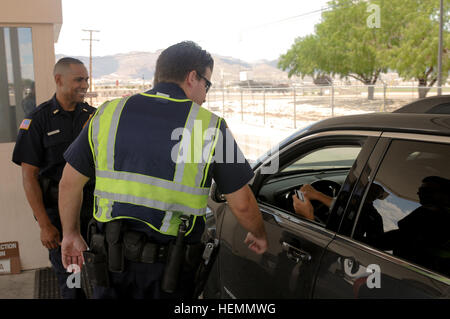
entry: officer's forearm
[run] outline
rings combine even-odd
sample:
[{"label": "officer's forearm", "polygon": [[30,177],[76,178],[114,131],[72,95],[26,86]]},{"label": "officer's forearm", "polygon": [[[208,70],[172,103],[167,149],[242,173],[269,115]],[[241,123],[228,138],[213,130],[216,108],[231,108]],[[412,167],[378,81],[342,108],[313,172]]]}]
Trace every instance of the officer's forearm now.
[{"label": "officer's forearm", "polygon": [[22,163],[22,177],[23,185],[26,197],[29,204],[38,223],[41,228],[47,226],[51,223],[46,212],[43,200],[42,190],[38,181],[38,170],[28,164]]},{"label": "officer's forearm", "polygon": [[236,217],[239,223],[247,230],[252,233],[255,237],[260,238],[266,238],[266,234],[263,221],[262,216],[257,204],[254,196],[248,185],[247,185],[234,193],[225,195],[228,201],[230,207],[232,211]]},{"label": "officer's forearm", "polygon": [[261,214],[257,205],[251,205],[250,203],[248,209],[244,210],[236,211],[235,214],[239,223],[247,230],[252,233],[255,237],[260,238],[266,238],[266,234],[263,221]]},{"label": "officer's forearm", "polygon": [[80,174],[72,167],[67,163],[64,169],[62,178],[59,185],[59,209],[61,222],[64,234],[72,234],[80,232],[80,210],[82,205],[83,195],[83,188],[88,179],[88,178]]}]

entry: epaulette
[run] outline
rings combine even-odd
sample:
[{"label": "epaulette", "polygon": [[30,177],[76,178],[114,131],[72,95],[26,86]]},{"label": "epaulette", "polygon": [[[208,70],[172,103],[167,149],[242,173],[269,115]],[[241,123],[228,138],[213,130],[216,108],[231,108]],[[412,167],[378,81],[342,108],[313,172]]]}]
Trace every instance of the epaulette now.
[{"label": "epaulette", "polygon": [[86,102],[82,102],[84,103],[81,106],[83,111],[90,113],[94,113],[97,109],[95,107],[91,106]]}]

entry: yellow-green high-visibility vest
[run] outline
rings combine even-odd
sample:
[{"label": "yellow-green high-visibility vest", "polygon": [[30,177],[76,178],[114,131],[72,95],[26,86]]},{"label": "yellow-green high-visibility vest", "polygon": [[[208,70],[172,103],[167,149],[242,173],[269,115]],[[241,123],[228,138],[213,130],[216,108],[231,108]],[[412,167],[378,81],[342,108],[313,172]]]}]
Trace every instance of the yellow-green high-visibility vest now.
[{"label": "yellow-green high-visibility vest", "polygon": [[[114,163],[116,144],[116,136],[121,117],[126,110],[125,106],[129,98],[116,99],[105,103],[98,109],[89,124],[89,141],[94,160],[96,179],[94,195],[95,200],[94,217],[97,221],[108,222],[116,219],[127,218],[139,220],[158,232],[168,235],[176,235],[181,215],[196,216],[187,234],[192,230],[196,217],[205,215],[209,191],[209,187],[205,187],[207,176],[219,135],[221,119],[209,111],[189,100],[174,99],[166,96],[141,93],[145,97],[156,99],[166,99],[165,103],[191,103],[190,109],[184,128],[179,128],[182,134],[181,141],[172,152],[172,158],[177,157],[173,181],[141,174],[132,171],[114,170]],[[133,217],[120,214],[112,214],[113,203],[124,203],[152,208],[161,212],[161,225],[156,226],[146,220],[146,216]]]}]

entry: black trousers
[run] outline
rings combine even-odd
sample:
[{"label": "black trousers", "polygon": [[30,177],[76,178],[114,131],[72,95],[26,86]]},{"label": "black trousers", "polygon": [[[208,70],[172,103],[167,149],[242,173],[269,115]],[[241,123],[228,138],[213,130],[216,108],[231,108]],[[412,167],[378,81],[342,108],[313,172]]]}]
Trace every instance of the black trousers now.
[{"label": "black trousers", "polygon": [[[60,290],[60,294],[63,299],[86,299],[86,296],[82,288],[69,288],[67,284],[67,280],[72,273],[66,271],[66,270],[63,266],[61,256],[61,247],[59,246],[54,249],[49,249],[49,259],[58,281],[58,285]],[[57,208],[46,208],[47,213],[52,225],[56,227],[60,233],[60,236],[62,236],[62,230],[61,223],[58,210]],[[84,239],[86,240],[86,236],[88,219],[87,217],[80,220],[80,226],[82,233]]]},{"label": "black trousers", "polygon": [[149,264],[132,262],[125,260],[125,271],[121,273],[117,273],[109,272],[110,276],[110,288],[100,287],[93,287],[93,298],[96,299],[181,299],[191,299],[194,291],[194,281],[196,269],[188,270],[184,268],[179,277],[179,282],[177,290],[171,294],[163,292],[160,288],[165,266],[163,263],[157,263]]}]

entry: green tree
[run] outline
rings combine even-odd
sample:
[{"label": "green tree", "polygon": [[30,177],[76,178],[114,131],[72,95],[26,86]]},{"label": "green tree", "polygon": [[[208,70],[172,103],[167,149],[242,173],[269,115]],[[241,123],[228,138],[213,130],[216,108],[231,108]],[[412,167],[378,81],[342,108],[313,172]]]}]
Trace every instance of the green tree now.
[{"label": "green tree", "polygon": [[[289,75],[316,75],[324,74],[337,75],[343,78],[354,78],[369,86],[368,91],[368,98],[373,99],[373,88],[369,85],[375,85],[381,72],[385,72],[389,69],[397,71],[400,76],[405,79],[413,79],[419,82],[419,97],[425,97],[430,87],[434,85],[437,81],[438,30],[439,24],[439,0],[373,0],[369,2],[361,0],[334,0],[327,3],[331,9],[322,13],[322,22],[316,25],[314,35],[298,38],[288,52],[280,57],[279,67],[285,70],[289,70]],[[443,77],[443,84],[448,77],[450,68],[450,49],[449,18],[450,0],[444,0],[445,24],[444,34]],[[379,25],[374,25],[370,19],[379,13]],[[375,7],[375,12],[369,9]]]},{"label": "green tree", "polygon": [[[337,75],[343,78],[353,78],[367,85],[375,85],[381,72],[387,71],[377,51],[384,49],[385,45],[381,40],[385,38],[382,28],[368,26],[368,19],[372,13],[368,10],[368,3],[364,1],[340,0],[329,1],[330,10],[322,13],[322,22],[315,27],[315,35],[297,39],[289,51],[280,57],[279,67],[284,70],[289,69],[289,74],[301,75],[324,74]],[[373,99],[374,87],[368,86],[368,98]],[[310,50],[314,53],[308,52]]]},{"label": "green tree", "polygon": [[319,39],[317,35],[307,35],[309,36],[297,38],[289,51],[285,54],[280,56],[278,63],[278,67],[284,70],[288,70],[288,76],[290,77],[294,75],[304,78],[306,76],[310,76],[315,79],[327,73],[320,69],[320,67],[323,63],[321,60],[325,55],[320,44]]},{"label": "green tree", "polygon": [[[412,79],[418,81],[418,90],[420,99],[425,97],[429,90],[437,81],[438,69],[439,13],[439,0],[397,0],[390,4],[391,8],[386,10],[387,19],[394,21],[395,26],[391,34],[392,38],[397,39],[397,43],[388,50],[384,52],[385,60],[390,69],[396,70],[400,77],[408,80]],[[443,33],[444,52],[442,60],[442,84],[447,80],[450,67],[449,51],[450,40],[448,11],[450,7],[450,0],[444,0],[444,22],[446,26]]]}]

